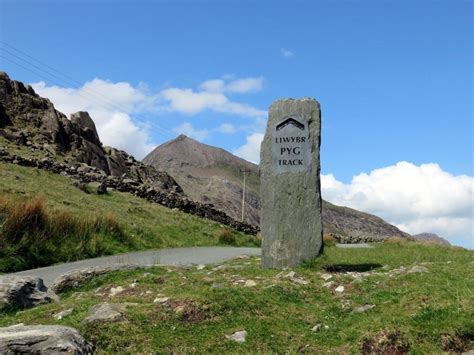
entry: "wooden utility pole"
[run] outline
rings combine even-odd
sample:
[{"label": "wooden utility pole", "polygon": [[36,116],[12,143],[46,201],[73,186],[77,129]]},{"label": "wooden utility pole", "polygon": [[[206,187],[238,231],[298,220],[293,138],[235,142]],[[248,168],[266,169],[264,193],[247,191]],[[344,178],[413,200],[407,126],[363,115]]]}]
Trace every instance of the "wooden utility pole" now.
[{"label": "wooden utility pole", "polygon": [[243,174],[243,185],[242,204],[242,211],[241,222],[244,222],[245,208],[245,202],[246,184],[246,173],[250,173],[251,172],[250,169],[247,169],[243,168],[245,169],[240,169],[240,173],[241,171]]}]

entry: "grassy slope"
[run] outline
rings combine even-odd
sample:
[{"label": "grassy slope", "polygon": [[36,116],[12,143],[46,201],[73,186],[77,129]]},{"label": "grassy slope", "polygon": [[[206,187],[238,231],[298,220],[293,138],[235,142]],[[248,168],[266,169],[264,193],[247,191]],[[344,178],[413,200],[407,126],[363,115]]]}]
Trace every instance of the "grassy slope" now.
[{"label": "grassy slope", "polygon": [[[88,218],[99,215],[111,215],[118,221],[130,243],[124,244],[116,243],[109,249],[108,253],[113,253],[154,248],[188,246],[215,245],[219,243],[218,239],[225,228],[218,223],[166,208],[157,204],[151,203],[126,193],[114,192],[105,195],[87,194],[72,186],[69,178],[37,169],[22,167],[11,164],[0,163],[0,195],[24,199],[42,195],[49,211],[67,211],[78,217]],[[238,232],[233,232],[238,245],[253,245],[254,238]]]},{"label": "grassy slope", "polygon": [[[5,313],[0,317],[0,327],[21,322],[27,324],[60,324],[78,327],[89,340],[93,340],[101,352],[188,352],[195,351],[203,353],[256,352],[295,352],[302,350],[309,352],[359,353],[364,337],[372,338],[381,331],[400,331],[397,342],[408,344],[412,353],[439,353],[448,344],[452,348],[463,343],[458,339],[474,336],[474,281],[474,252],[453,248],[407,242],[402,244],[383,244],[371,249],[342,249],[327,247],[324,255],[314,263],[294,270],[298,276],[311,282],[307,285],[298,285],[286,278],[277,278],[278,271],[259,268],[259,259],[240,259],[227,263],[227,267],[215,271],[211,265],[202,270],[158,267],[148,270],[149,274],[139,271],[117,273],[98,278],[79,289],[63,294],[61,303],[48,305],[25,311]],[[82,322],[91,306],[104,301],[120,303],[130,302],[124,312],[128,322],[100,325],[88,325]],[[336,285],[345,285],[345,291],[340,294],[324,287],[321,275],[327,265],[344,265],[345,270],[363,268],[371,264],[375,269],[359,281],[341,272],[332,273]],[[428,273],[401,274],[392,276],[381,274],[402,266],[408,267],[422,263],[428,269]],[[243,329],[248,332],[247,342],[240,344],[225,339],[225,335]],[[73,314],[60,321],[54,321],[52,314],[74,306]],[[351,313],[353,307],[373,303],[376,308],[360,314]],[[112,298],[108,297],[108,289],[118,285],[125,287],[127,291]],[[163,296],[171,297],[170,306],[163,306],[152,301]],[[245,287],[232,280],[256,280],[257,286]],[[329,326],[316,332],[310,330],[318,323]],[[178,313],[173,309],[183,304],[185,311]],[[213,281],[221,284],[223,288],[210,288]],[[128,287],[136,279],[140,280],[137,287]],[[474,347],[473,343],[465,342],[464,347]]]}]

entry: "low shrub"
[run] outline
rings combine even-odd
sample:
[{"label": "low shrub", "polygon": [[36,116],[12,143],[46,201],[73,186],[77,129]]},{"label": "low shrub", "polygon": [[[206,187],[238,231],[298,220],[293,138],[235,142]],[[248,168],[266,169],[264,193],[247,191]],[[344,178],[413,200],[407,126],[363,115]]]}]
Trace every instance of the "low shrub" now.
[{"label": "low shrub", "polygon": [[234,246],[238,244],[237,243],[236,237],[233,231],[229,229],[223,229],[219,234],[218,239],[220,244],[230,245]]}]

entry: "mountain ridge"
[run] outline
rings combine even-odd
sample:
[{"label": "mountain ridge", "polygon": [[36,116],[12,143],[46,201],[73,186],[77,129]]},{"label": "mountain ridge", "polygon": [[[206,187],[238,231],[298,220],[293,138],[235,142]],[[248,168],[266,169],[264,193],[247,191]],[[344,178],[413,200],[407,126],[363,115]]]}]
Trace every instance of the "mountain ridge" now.
[{"label": "mountain ridge", "polygon": [[[248,169],[246,183],[246,210],[245,217],[247,222],[255,225],[259,225],[259,213],[260,205],[259,190],[260,182],[258,166],[234,155],[224,149],[201,143],[184,135],[181,135],[175,139],[166,142],[157,147],[144,158],[142,162],[156,167],[158,166],[175,179],[187,195],[197,200],[209,202],[228,213],[234,218],[240,218],[241,214],[242,190],[242,174],[239,170],[244,167]],[[406,238],[411,236],[377,216],[346,207],[338,206],[323,200],[323,221],[325,233],[345,243],[371,241],[375,241],[391,237],[399,237]]]}]

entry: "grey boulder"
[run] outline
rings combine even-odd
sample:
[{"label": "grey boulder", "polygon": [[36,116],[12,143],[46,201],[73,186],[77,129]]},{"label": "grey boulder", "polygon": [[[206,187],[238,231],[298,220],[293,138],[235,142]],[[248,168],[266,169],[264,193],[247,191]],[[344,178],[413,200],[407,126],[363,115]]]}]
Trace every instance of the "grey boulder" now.
[{"label": "grey boulder", "polygon": [[111,264],[109,265],[99,266],[72,271],[68,273],[62,275],[56,279],[54,281],[50,288],[53,292],[60,293],[73,288],[78,287],[92,278],[112,272],[119,271],[123,271],[136,269],[144,266],[142,266],[131,264]]},{"label": "grey boulder", "polygon": [[50,291],[45,287],[41,278],[29,276],[2,276],[0,279],[0,310],[9,307],[21,307],[19,308],[33,307],[42,304],[50,303],[58,300],[58,297],[55,293]]},{"label": "grey boulder", "polygon": [[89,316],[83,320],[87,323],[93,323],[114,322],[118,322],[126,320],[122,312],[123,306],[116,304],[103,303],[92,307]]},{"label": "grey boulder", "polygon": [[28,353],[60,353],[79,354],[92,354],[94,351],[94,346],[85,340],[76,329],[70,327],[51,325],[42,325],[28,326],[20,325],[0,328],[0,354]]}]

